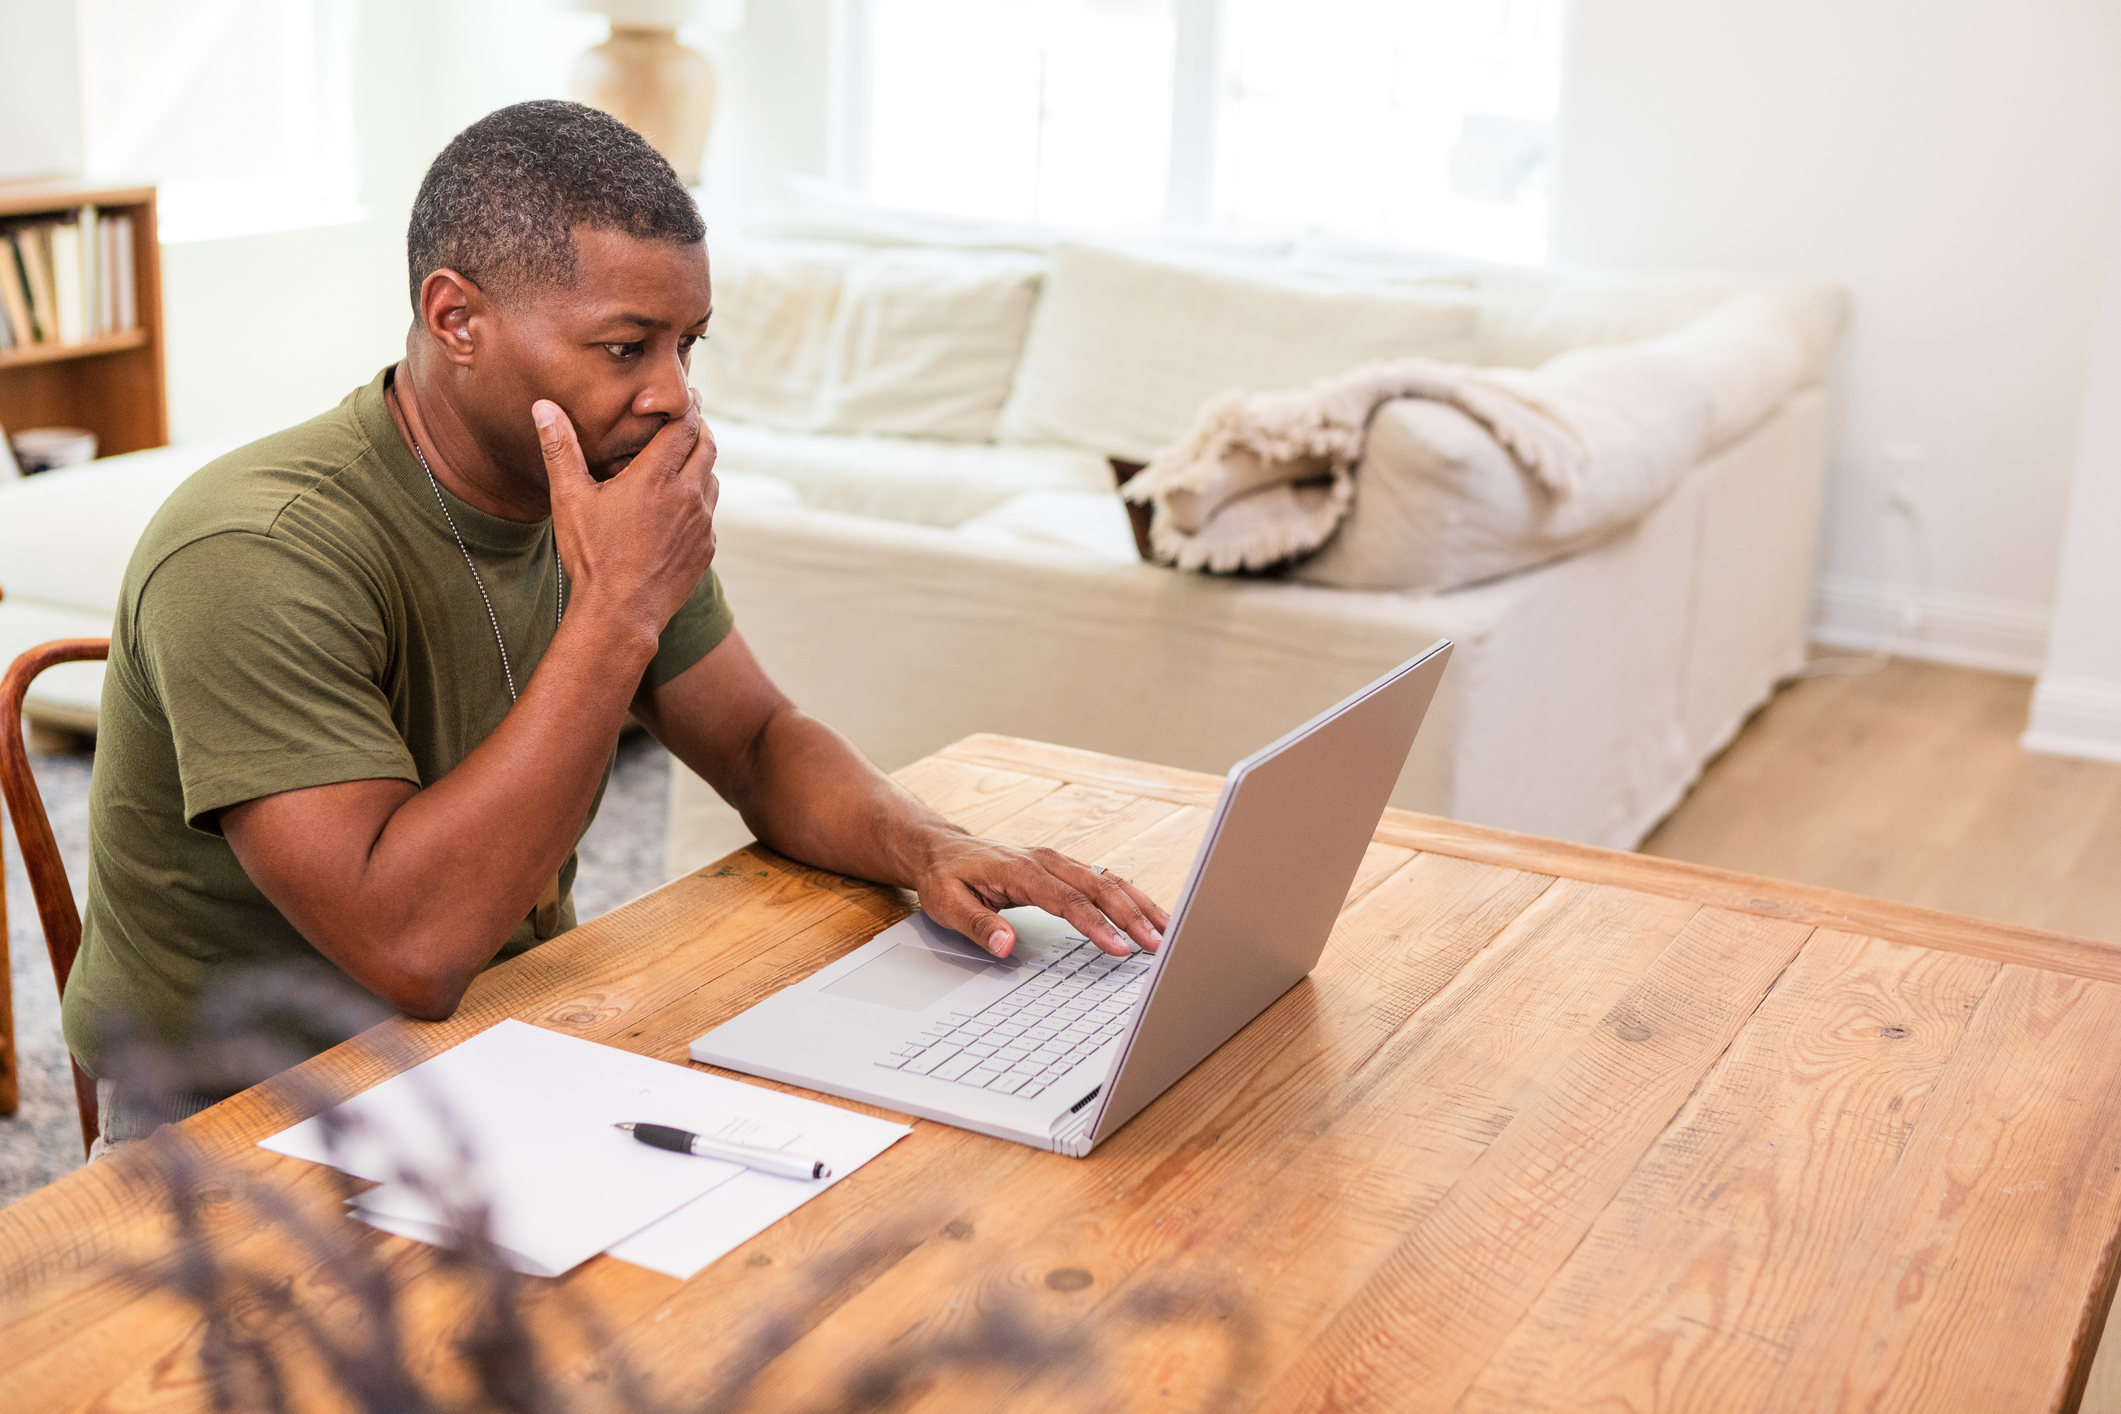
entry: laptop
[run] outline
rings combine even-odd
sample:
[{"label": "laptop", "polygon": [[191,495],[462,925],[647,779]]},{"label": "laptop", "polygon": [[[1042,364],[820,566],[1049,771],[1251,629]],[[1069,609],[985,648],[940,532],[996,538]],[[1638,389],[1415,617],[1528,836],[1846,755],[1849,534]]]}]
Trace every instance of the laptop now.
[{"label": "laptop", "polygon": [[917,912],[843,958],[695,1039],[691,1059],[877,1105],[1076,1157],[1085,1156],[1311,971],[1316,966],[1453,648],[1444,640],[1231,768],[1159,952],[1106,955],[1065,921],[1031,907],[1003,911],[1019,937],[1011,956],[1000,960]]}]

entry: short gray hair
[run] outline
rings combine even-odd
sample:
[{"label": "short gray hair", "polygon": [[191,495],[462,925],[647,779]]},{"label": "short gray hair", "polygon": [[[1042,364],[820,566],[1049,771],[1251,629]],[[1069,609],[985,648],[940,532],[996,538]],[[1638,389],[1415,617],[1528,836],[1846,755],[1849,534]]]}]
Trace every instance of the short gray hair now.
[{"label": "short gray hair", "polygon": [[704,240],[705,225],[696,204],[668,162],[634,130],[602,111],[561,100],[534,100],[499,109],[464,129],[434,159],[415,198],[407,237],[410,295],[417,316],[424,279],[437,269],[455,269],[497,300],[508,301],[537,285],[571,285],[577,273],[573,229],[584,225],[640,238],[692,244]]}]

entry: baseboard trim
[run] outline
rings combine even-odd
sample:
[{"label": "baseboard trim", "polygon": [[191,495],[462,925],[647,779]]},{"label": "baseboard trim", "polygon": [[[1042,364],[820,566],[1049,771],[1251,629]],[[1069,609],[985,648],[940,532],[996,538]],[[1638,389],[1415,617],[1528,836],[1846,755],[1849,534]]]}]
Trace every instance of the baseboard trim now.
[{"label": "baseboard trim", "polygon": [[2041,676],[2035,690],[2027,729],[2021,738],[2021,747],[2035,753],[2121,763],[2121,682],[2048,673]]},{"label": "baseboard trim", "polygon": [[1815,643],[1842,650],[1875,651],[1889,628],[1898,622],[1903,606],[1912,603],[1921,611],[1921,623],[1911,634],[1893,634],[1892,650],[1896,655],[1951,665],[2025,676],[2038,675],[2044,663],[2050,618],[2048,606],[1940,590],[1915,593],[1880,582],[1828,577],[1815,590],[1811,636]]}]

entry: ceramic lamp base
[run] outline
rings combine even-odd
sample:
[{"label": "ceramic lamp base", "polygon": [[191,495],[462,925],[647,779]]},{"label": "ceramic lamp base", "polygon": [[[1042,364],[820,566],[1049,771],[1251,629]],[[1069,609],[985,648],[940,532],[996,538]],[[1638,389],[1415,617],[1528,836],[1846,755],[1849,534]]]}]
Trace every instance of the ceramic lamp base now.
[{"label": "ceramic lamp base", "polygon": [[570,86],[573,99],[614,115],[644,136],[670,163],[686,186],[698,186],[704,153],[714,118],[717,84],[713,66],[705,56],[678,43],[674,29],[613,25],[610,38],[579,55],[572,69]]}]

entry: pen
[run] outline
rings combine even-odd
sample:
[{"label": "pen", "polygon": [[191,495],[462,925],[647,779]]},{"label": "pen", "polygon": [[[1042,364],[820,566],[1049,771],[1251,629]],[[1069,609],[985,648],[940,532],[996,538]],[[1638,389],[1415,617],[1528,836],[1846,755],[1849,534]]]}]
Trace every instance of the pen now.
[{"label": "pen", "polygon": [[631,1133],[637,1141],[657,1148],[735,1163],[760,1172],[802,1180],[822,1180],[832,1177],[831,1169],[823,1162],[774,1150],[720,1141],[671,1126],[642,1122],[620,1122],[614,1127]]}]

